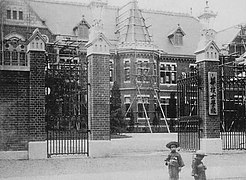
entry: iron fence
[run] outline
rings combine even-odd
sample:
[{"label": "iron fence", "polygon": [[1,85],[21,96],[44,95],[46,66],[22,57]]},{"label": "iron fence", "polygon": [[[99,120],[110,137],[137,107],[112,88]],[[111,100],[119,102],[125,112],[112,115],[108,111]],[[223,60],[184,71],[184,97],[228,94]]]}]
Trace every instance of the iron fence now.
[{"label": "iron fence", "polygon": [[245,136],[246,130],[246,116],[245,112],[246,108],[245,104],[246,100],[246,68],[244,64],[240,65],[235,63],[235,57],[222,57],[222,64],[220,67],[220,75],[221,73],[220,84],[221,90],[220,99],[221,115],[220,113],[221,121],[221,137],[222,141],[223,149],[227,150],[234,149],[246,149],[246,134]]},{"label": "iron fence", "polygon": [[81,120],[77,117],[72,118],[68,117],[53,117],[55,118],[49,117],[53,119],[49,121],[48,120],[47,135],[47,153],[49,158],[53,155],[84,154],[89,155],[89,132],[86,128],[86,127]]},{"label": "iron fence", "polygon": [[190,150],[194,151],[195,150],[200,149],[200,121],[198,116],[196,120],[193,116],[193,119],[185,120],[179,120],[178,129],[178,141],[180,145],[181,148],[186,150]]},{"label": "iron fence", "polygon": [[59,50],[59,57],[54,46],[52,45],[47,47],[48,54],[47,52],[45,75],[45,89],[46,95],[45,100],[45,104],[47,139],[47,152],[49,158],[53,155],[74,154],[85,154],[89,155],[89,145],[88,114],[88,96],[87,65],[86,58],[79,57],[75,47],[65,47]]},{"label": "iron fence", "polygon": [[189,150],[196,150],[200,148],[200,119],[198,116],[198,107],[199,95],[198,97],[199,89],[199,75],[197,71],[194,71],[190,73],[190,74],[180,78],[177,82],[178,100],[178,140],[182,149]]}]

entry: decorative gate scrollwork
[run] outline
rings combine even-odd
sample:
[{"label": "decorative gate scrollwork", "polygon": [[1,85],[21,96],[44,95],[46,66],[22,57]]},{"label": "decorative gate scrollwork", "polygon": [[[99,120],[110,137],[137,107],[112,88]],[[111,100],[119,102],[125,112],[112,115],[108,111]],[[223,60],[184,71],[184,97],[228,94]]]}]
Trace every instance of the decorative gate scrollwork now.
[{"label": "decorative gate scrollwork", "polygon": [[45,86],[46,96],[46,104],[45,108],[46,112],[47,134],[47,142],[48,140],[47,150],[48,156],[64,154],[88,154],[88,132],[87,93],[87,69],[86,62],[83,62],[81,58],[77,54],[76,49],[63,49],[59,51],[59,56],[54,49],[50,48],[46,60],[45,76],[46,80]]}]

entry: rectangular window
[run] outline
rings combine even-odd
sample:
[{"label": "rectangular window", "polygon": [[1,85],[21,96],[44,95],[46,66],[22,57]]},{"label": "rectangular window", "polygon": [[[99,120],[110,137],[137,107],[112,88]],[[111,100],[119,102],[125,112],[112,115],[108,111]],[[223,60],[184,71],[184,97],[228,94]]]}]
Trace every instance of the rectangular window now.
[{"label": "rectangular window", "polygon": [[179,33],[177,32],[174,37],[174,44],[177,46],[182,46],[183,44],[183,37],[182,33]]},{"label": "rectangular window", "polygon": [[4,51],[4,65],[10,65],[10,51]]},{"label": "rectangular window", "polygon": [[27,64],[25,54],[24,52],[20,52],[19,56],[20,54],[20,66],[27,66]]},{"label": "rectangular window", "polygon": [[23,20],[23,12],[21,11],[19,11],[19,20]]},{"label": "rectangular window", "polygon": [[194,64],[190,64],[189,67],[189,71],[190,69],[189,74],[190,76],[194,76],[196,72],[196,66],[198,65]]},{"label": "rectangular window", "polygon": [[160,83],[163,84],[176,84],[177,80],[176,77],[177,79],[177,67],[176,63],[161,63],[160,66]]},{"label": "rectangular window", "polygon": [[18,52],[17,51],[13,51],[12,54],[12,65],[14,66],[18,66]]},{"label": "rectangular window", "polygon": [[113,82],[114,81],[113,74],[114,70],[113,72],[114,68],[114,65],[113,60],[110,60],[109,64],[110,66],[110,82]]},{"label": "rectangular window", "polygon": [[138,81],[147,82],[149,81],[149,60],[147,59],[138,59],[137,62],[137,79]]},{"label": "rectangular window", "polygon": [[7,19],[11,19],[11,10],[7,10]]},{"label": "rectangular window", "polygon": [[157,66],[155,62],[153,65],[153,80],[155,84],[157,81]]},{"label": "rectangular window", "polygon": [[2,62],[2,52],[0,52],[0,65],[4,64]]},{"label": "rectangular window", "polygon": [[149,117],[149,97],[145,95],[141,95],[143,96],[138,96],[137,106],[138,110],[138,118],[146,118],[145,111],[145,109],[148,117],[147,118]]},{"label": "rectangular window", "polygon": [[124,81],[126,82],[130,82],[130,59],[128,60],[124,60],[124,74],[125,72],[124,76],[125,74]]},{"label": "rectangular window", "polygon": [[127,112],[126,117],[126,118],[130,118],[131,113],[130,115],[130,108],[129,110],[131,102],[131,101],[130,97],[125,97],[125,104],[124,102],[125,106],[125,111]]},{"label": "rectangular window", "polygon": [[161,106],[165,116],[167,117],[168,112],[169,100],[167,97],[160,97],[160,100]]},{"label": "rectangular window", "polygon": [[14,10],[13,13],[13,19],[17,19],[17,11]]}]

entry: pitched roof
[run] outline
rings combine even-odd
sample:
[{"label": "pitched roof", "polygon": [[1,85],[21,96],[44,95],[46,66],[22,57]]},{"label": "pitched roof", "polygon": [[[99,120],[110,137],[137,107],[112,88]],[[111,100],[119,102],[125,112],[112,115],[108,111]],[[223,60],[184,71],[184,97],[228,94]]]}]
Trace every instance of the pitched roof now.
[{"label": "pitched roof", "polygon": [[198,48],[195,53],[196,54],[203,52],[206,50],[212,45],[216,48],[217,51],[221,51],[220,50],[219,48],[213,40],[207,41],[202,40],[202,41],[199,42],[198,47]]},{"label": "pitched roof", "polygon": [[[141,10],[143,16],[146,20],[145,22],[147,26],[150,25],[149,32],[153,35],[152,39],[155,45],[156,45],[161,49],[170,54],[185,55],[194,55],[194,51],[196,50],[199,40],[202,27],[198,20],[190,15],[181,13],[174,13],[161,11],[145,10]],[[59,2],[48,0],[43,1],[37,0],[30,1],[30,5],[40,18],[44,20],[47,27],[51,30],[53,34],[72,35],[73,33],[73,29],[81,20],[82,15],[84,15],[86,21],[91,25],[92,19],[92,14],[88,4],[77,3]],[[117,37],[115,33],[116,29],[116,22],[117,12],[119,8],[106,5],[103,19],[104,29],[104,34],[109,40],[112,44],[117,44]],[[183,46],[175,47],[169,40],[168,36],[173,29],[177,27],[177,23],[181,25],[183,31],[187,34],[183,38]]]},{"label": "pitched roof", "polygon": [[218,32],[217,33],[215,39],[215,41],[219,48],[221,49],[225,48],[236,38],[240,31],[241,30],[238,25],[236,25],[231,27],[230,27],[226,29],[222,30]]},{"label": "pitched roof", "polygon": [[36,28],[33,32],[29,39],[27,40],[27,44],[31,42],[34,38],[38,36],[45,44],[45,39],[43,38],[41,33],[40,32],[38,28]]},{"label": "pitched roof", "polygon": [[[194,55],[194,53],[197,47],[197,45],[200,39],[200,33],[202,29],[201,25],[197,19],[187,14],[174,13],[158,11],[153,11],[143,10],[143,16],[147,18],[151,21],[151,26],[150,30],[149,30],[152,35],[153,42],[161,49],[170,54],[185,55]],[[185,32],[185,36],[183,36],[183,46],[173,46],[168,37],[173,30],[173,29],[177,29],[178,24],[183,28],[181,29]]]},{"label": "pitched roof", "polygon": [[142,14],[140,10],[137,5],[137,1],[132,1],[127,4],[118,10],[119,14],[117,18],[117,32],[119,35],[119,43],[124,42],[149,42],[151,41],[147,26],[145,24],[145,20],[142,16]]},{"label": "pitched roof", "polygon": [[175,36],[173,35],[177,32],[181,32],[183,36],[186,34],[182,29],[178,23],[178,27],[177,27],[170,32],[168,36],[168,37]]}]

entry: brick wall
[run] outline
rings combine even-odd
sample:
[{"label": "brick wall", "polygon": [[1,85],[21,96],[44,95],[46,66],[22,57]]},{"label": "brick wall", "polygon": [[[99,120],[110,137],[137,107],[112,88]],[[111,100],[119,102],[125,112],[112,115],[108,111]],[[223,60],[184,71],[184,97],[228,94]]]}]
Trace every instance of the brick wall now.
[{"label": "brick wall", "polygon": [[27,57],[30,58],[30,72],[8,71],[0,71],[0,151],[20,151],[27,150],[29,141],[46,140],[44,111],[45,103],[44,86],[45,82],[44,71],[44,52],[30,52]]},{"label": "brick wall", "polygon": [[109,56],[105,55],[91,55],[88,57],[89,65],[89,71],[88,76],[90,85],[89,90],[89,127],[92,131],[91,135],[91,139],[96,140],[109,140],[110,138],[110,118],[109,120],[110,112],[109,99],[110,95],[109,68]]},{"label": "brick wall", "polygon": [[29,99],[28,97],[29,93],[29,72],[7,71],[0,71],[0,151],[16,151],[27,150],[27,145],[29,134],[29,130],[28,126],[29,120],[29,115],[28,111]]},{"label": "brick wall", "polygon": [[[202,119],[202,137],[209,138],[219,138],[220,136],[220,119],[219,115],[220,113],[218,111],[218,115],[209,115],[209,109],[208,84],[208,72],[220,72],[218,71],[219,65],[218,67],[218,62],[207,61],[203,61],[198,63],[199,76],[200,74],[202,81],[201,87],[202,87],[199,92],[199,115]],[[217,98],[217,104],[219,105],[219,102]],[[220,109],[218,106],[218,110]]]},{"label": "brick wall", "polygon": [[30,110],[30,120],[29,127],[30,141],[41,141],[46,139],[45,126],[45,73],[44,75],[45,71],[44,72],[45,66],[45,54],[44,52],[40,52],[30,51],[28,54],[28,58],[30,58]]}]

